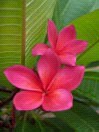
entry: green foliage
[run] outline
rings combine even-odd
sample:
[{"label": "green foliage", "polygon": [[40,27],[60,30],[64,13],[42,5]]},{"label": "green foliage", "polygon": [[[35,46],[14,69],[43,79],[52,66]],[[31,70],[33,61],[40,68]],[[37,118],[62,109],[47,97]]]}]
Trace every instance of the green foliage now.
[{"label": "green foliage", "polygon": [[97,114],[89,107],[85,105],[75,102],[74,105],[74,106],[71,110],[63,112],[56,113],[56,116],[62,120],[66,123],[77,132],[85,132],[83,131],[88,132],[94,132],[99,131],[99,123],[98,125],[99,119],[98,114]]},{"label": "green foliage", "polygon": [[77,30],[78,37],[79,39],[83,39],[88,41],[88,46],[86,51],[78,57],[77,62],[78,64],[83,65],[87,65],[92,62],[94,61],[98,61],[99,59],[98,51],[99,45],[99,30],[96,29],[99,29],[99,19],[97,19],[99,16],[99,10],[97,10],[89,14],[83,16],[76,20],[72,22],[75,26]]},{"label": "green foliage", "polygon": [[39,126],[38,126],[34,124],[34,125],[27,120],[24,121],[20,120],[22,121],[17,121],[17,123],[16,127],[14,131],[17,132],[31,132],[35,131],[36,132],[40,132],[40,130]]},{"label": "green foliage", "polygon": [[76,91],[73,92],[78,95],[80,95],[78,96],[87,99],[86,101],[87,101],[91,104],[99,104],[99,72],[86,72],[84,77],[83,81],[80,86]]},{"label": "green foliage", "polygon": [[[52,119],[49,118],[45,119],[45,120],[46,125],[50,126],[50,129],[51,127],[53,131],[52,132],[58,131],[61,132],[67,131],[68,132],[74,132],[74,128],[73,130],[62,118],[55,117],[57,118],[50,118]],[[64,114],[64,116],[65,116],[65,115]],[[48,132],[49,132],[49,131],[48,130]]]},{"label": "green foliage", "polygon": [[59,30],[60,29],[62,28],[71,22],[72,21],[82,16],[83,15],[88,13],[98,8],[99,8],[98,0],[82,0],[84,1],[80,0],[79,1],[77,0],[57,0],[57,1],[53,17],[53,19],[55,22]]},{"label": "green foliage", "polygon": [[[99,5],[97,0],[83,0],[83,3],[82,0],[76,1],[78,0],[61,0],[63,1],[58,0],[58,1],[56,5],[53,17],[53,19],[55,22],[59,30],[68,24],[72,24],[71,23],[75,25],[77,32],[78,39],[83,39],[88,41],[88,47],[86,51],[78,57],[77,62],[78,64],[87,65],[92,62],[94,61],[98,61],[99,59],[98,55],[99,41],[99,30],[96,29],[99,29],[99,10],[94,11],[95,9],[99,9]],[[92,12],[93,11],[95,12]],[[93,13],[90,13],[91,12]]]},{"label": "green foliage", "polygon": [[16,126],[14,130],[16,132],[27,132],[25,131],[32,132],[34,130],[36,132],[47,132],[45,131],[52,132],[58,131],[60,132],[64,132],[64,130],[69,130],[67,131],[73,132],[73,130],[70,126],[60,119],[58,118],[48,118],[41,120],[42,119],[38,118],[38,115],[34,114],[30,116],[34,118],[29,119],[28,117],[29,117],[27,113],[25,113],[24,118],[23,118],[20,120],[18,120]]},{"label": "green foliage", "polygon": [[47,0],[23,0],[2,0],[4,1],[0,1],[0,85],[10,86],[7,84],[9,84],[8,81],[5,81],[5,78],[3,74],[3,70],[9,66],[16,64],[21,64],[26,65],[30,67],[33,67],[33,65],[35,62],[35,57],[34,59],[31,55],[31,49],[36,43],[40,43],[43,42],[46,35],[46,28],[48,19],[52,17],[53,10],[56,2],[56,0]]},{"label": "green foliage", "polygon": [[[36,64],[37,58],[32,58],[31,52],[31,48],[37,43],[44,43],[47,31],[47,23],[48,19],[53,17],[53,19],[57,26],[59,30],[65,26],[69,24],[74,24],[76,28],[77,32],[77,38],[79,39],[88,40],[88,46],[85,52],[78,56],[77,60],[77,64],[87,66],[86,72],[82,83],[76,91],[74,91],[74,94],[78,99],[81,102],[84,100],[86,104],[95,105],[99,105],[99,54],[98,56],[99,48],[99,0],[58,0],[2,0],[0,2],[0,86],[4,86],[11,87],[8,82],[5,78],[3,74],[3,70],[9,66],[16,64],[22,64],[31,67]],[[81,103],[75,102],[73,108],[67,111],[55,113],[56,117],[52,119],[45,119],[42,121],[38,118],[34,116],[33,123],[31,120],[24,116],[24,119],[18,119],[14,132],[18,132],[33,132],[31,131],[40,132],[56,132],[54,131],[63,132],[65,131],[70,132],[94,132],[99,131],[99,123],[98,125],[99,119],[98,114],[89,106],[85,105]],[[0,100],[4,101],[8,97],[10,93],[5,93],[0,91]],[[0,131],[7,131],[7,129],[0,128]],[[2,111],[0,111],[0,115],[2,115]]]},{"label": "green foliage", "polygon": [[[65,25],[70,24],[74,24],[76,28],[77,32],[77,35],[78,39],[82,39],[88,41],[88,46],[86,51],[77,57],[77,64],[82,65],[88,65],[91,63],[99,60],[99,54],[98,56],[99,48],[99,30],[96,29],[99,29],[99,10],[95,10],[95,9],[99,9],[99,5],[98,3],[99,1],[95,0],[96,1],[90,0],[81,2],[81,0],[80,1],[66,0],[61,0],[63,1],[58,0],[57,4],[56,5],[54,14],[53,18],[58,28],[59,29],[63,28]],[[80,97],[83,97],[89,100],[91,104],[92,103],[99,103],[99,94],[98,90],[99,84],[99,73],[97,73],[92,72],[90,73],[86,73],[83,81],[81,85],[76,91],[75,93]],[[97,74],[97,78],[96,79],[96,74]],[[95,12],[92,12],[93,11]]]}]

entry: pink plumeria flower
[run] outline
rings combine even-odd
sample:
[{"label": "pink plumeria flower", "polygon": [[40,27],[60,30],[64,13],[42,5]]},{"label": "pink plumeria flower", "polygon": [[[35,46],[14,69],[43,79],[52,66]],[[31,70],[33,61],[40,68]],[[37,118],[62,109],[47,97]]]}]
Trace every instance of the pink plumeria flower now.
[{"label": "pink plumeria flower", "polygon": [[42,55],[50,48],[51,48],[60,60],[61,63],[63,64],[72,65],[70,66],[75,66],[76,62],[76,55],[80,54],[81,53],[86,49],[87,43],[86,41],[82,40],[77,40],[76,37],[76,31],[74,26],[72,25],[66,27],[61,30],[59,34],[58,33],[58,32],[54,23],[52,22],[54,21],[49,20],[48,23],[48,39],[50,43],[50,46],[47,45],[42,43],[35,45],[32,50],[32,55]]},{"label": "pink plumeria flower", "polygon": [[84,68],[83,66],[79,66],[60,68],[60,66],[59,62],[50,50],[44,55],[42,56],[38,62],[37,66],[38,74],[33,71],[33,70],[21,65],[15,65],[8,68],[3,72],[11,84],[20,89],[22,90],[16,94],[13,100],[13,102],[17,110],[32,110],[37,108],[41,106],[46,111],[57,111],[66,110],[70,109],[73,105],[73,97],[71,91],[77,88],[80,83],[81,83],[84,73]]}]

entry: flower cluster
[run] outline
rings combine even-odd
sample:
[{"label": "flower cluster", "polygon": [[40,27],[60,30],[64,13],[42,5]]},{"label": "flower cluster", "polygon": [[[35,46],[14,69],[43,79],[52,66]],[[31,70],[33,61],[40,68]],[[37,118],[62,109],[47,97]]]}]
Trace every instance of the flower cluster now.
[{"label": "flower cluster", "polygon": [[81,82],[84,75],[84,66],[77,66],[76,63],[76,55],[82,52],[86,49],[87,43],[86,41],[80,40],[76,40],[76,33],[75,29],[73,25],[71,25],[62,29],[59,34],[56,28],[54,23],[50,20],[49,19],[48,26],[48,39],[50,43],[50,46],[40,43],[42,44],[37,44],[32,50],[32,55],[41,55],[41,56],[37,64],[37,72],[33,71],[33,70],[21,65],[15,65],[5,69],[4,73],[7,78],[11,84],[20,89],[21,91],[17,93],[13,99],[13,103],[15,106],[17,110],[32,110],[37,108],[40,107],[46,111],[57,111],[66,110],[70,109],[73,105],[73,96],[71,92],[79,86]]}]

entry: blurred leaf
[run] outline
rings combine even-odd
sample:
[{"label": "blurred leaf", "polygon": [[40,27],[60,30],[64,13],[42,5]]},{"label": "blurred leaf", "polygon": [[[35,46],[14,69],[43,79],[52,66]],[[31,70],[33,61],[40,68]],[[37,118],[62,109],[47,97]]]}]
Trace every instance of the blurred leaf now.
[{"label": "blurred leaf", "polygon": [[99,9],[99,0],[95,0],[95,4],[94,4],[92,9],[90,10],[93,11],[97,9]]},{"label": "blurred leaf", "polygon": [[48,19],[51,18],[56,1],[56,0],[12,0],[1,0],[0,3],[0,84],[3,85],[9,86],[7,81],[5,81],[5,78],[3,74],[3,70],[7,67],[16,64],[22,64],[27,66],[32,67],[35,62],[35,58],[32,57],[31,53],[31,49],[36,43],[43,42],[46,35],[46,28]]},{"label": "blurred leaf", "polygon": [[[36,119],[35,121],[32,117],[31,120],[28,118],[28,115],[31,113],[25,112],[23,118],[19,119],[20,118],[17,119],[16,126],[14,131],[17,132],[28,132],[26,131],[30,132],[34,131],[37,132],[41,132],[39,131],[44,132],[42,130],[43,126],[40,126],[42,127],[41,129],[39,125]],[[42,125],[41,123],[40,125]]]},{"label": "blurred leaf", "polygon": [[78,95],[80,96],[78,97],[85,97],[87,100],[88,102],[88,99],[91,104],[99,104],[99,72],[86,72],[84,77],[83,81],[80,86],[76,91],[73,92]]},{"label": "blurred leaf", "polygon": [[94,61],[96,62],[91,62],[88,66],[87,64],[87,68],[96,67],[98,67],[99,65],[99,61]]},{"label": "blurred leaf", "polygon": [[[53,132],[57,131],[60,132],[64,132],[65,129],[67,132],[74,132],[74,131],[69,125],[68,127],[68,123],[67,125],[62,119],[56,117],[56,118],[49,119],[45,119],[46,124],[50,126],[51,129],[52,127],[54,131]],[[49,132],[49,131],[48,130],[48,132]]]},{"label": "blurred leaf", "polygon": [[53,19],[55,22],[59,30],[60,29],[62,28],[68,24],[72,21],[83,15],[88,13],[98,8],[99,10],[99,3],[98,5],[99,1],[97,0],[82,0],[84,1],[80,0],[79,1],[77,0],[57,0],[57,2],[54,13]]},{"label": "blurred leaf", "polygon": [[0,91],[0,101],[4,101],[5,99],[9,97],[10,94],[6,93]]},{"label": "blurred leaf", "polygon": [[26,122],[19,121],[17,124],[16,129],[15,127],[15,132],[34,132],[32,131],[36,132],[40,132],[40,128],[35,125],[32,124],[28,121],[24,121]]},{"label": "blurred leaf", "polygon": [[99,72],[99,64],[98,66],[86,68],[87,69],[85,70],[90,72],[91,71],[95,72]]},{"label": "blurred leaf", "polygon": [[99,72],[99,61],[95,61],[97,62],[92,62],[88,65],[87,66],[86,71],[88,71]]},{"label": "blurred leaf", "polygon": [[5,128],[0,128],[0,132],[6,132],[9,131]]},{"label": "blurred leaf", "polygon": [[92,62],[99,61],[99,54],[98,56],[99,48],[99,24],[98,25],[99,21],[99,10],[97,10],[89,14],[83,16],[78,19],[77,19],[71,23],[74,24],[77,30],[78,38],[81,39],[88,41],[88,46],[85,52],[78,56],[77,63],[81,65],[87,65],[91,63]]},{"label": "blurred leaf", "polygon": [[[60,130],[56,128],[58,127],[51,125],[48,124],[50,123],[45,123],[39,119],[39,123],[38,122],[36,118],[35,122],[33,119],[31,120],[28,118],[24,120],[20,120],[18,119],[15,130],[15,132],[34,132],[32,131],[37,132],[46,132],[46,131],[50,132],[54,132]],[[40,126],[39,124],[40,123]]]},{"label": "blurred leaf", "polygon": [[8,96],[9,98],[9,96],[12,92],[9,90],[5,88],[7,87],[4,87],[0,86],[0,100],[2,100],[2,101],[6,99]]},{"label": "blurred leaf", "polygon": [[89,107],[80,103],[76,102],[75,101],[73,108],[70,110],[62,112],[58,112],[57,111],[56,116],[66,123],[71,127],[77,132],[96,132],[96,131],[98,132],[99,130],[99,117],[98,117],[99,115],[96,113]]}]

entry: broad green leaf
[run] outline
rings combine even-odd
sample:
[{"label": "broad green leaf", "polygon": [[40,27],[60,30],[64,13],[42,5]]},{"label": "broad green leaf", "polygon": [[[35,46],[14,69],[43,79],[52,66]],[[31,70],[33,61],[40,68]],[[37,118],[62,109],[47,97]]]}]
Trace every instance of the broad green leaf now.
[{"label": "broad green leaf", "polygon": [[55,4],[56,4],[56,0],[12,0],[1,0],[0,3],[0,85],[4,85],[8,86],[8,83],[5,78],[3,74],[3,70],[9,66],[16,64],[22,64],[27,66],[32,67],[35,62],[35,58],[32,57],[31,52],[31,48],[37,43],[45,42],[44,41],[46,35],[46,31],[47,23],[48,19],[52,17],[53,12]]},{"label": "broad green leaf", "polygon": [[80,86],[76,91],[73,92],[78,95],[79,95],[80,99],[82,97],[83,99],[83,97],[88,100],[90,104],[99,104],[99,72],[86,72],[84,77],[83,81]]},{"label": "broad green leaf", "polygon": [[57,118],[59,118],[71,127],[77,132],[96,132],[96,131],[98,132],[99,130],[99,117],[98,117],[99,115],[96,113],[89,107],[80,103],[76,102],[75,101],[73,108],[70,110],[62,112],[57,112],[56,114]]},{"label": "broad green leaf", "polygon": [[82,0],[84,1],[80,0],[57,0],[57,2],[54,13],[53,19],[55,22],[59,30],[60,29],[62,28],[71,22],[72,21],[83,15],[88,13],[98,8],[99,10],[99,7],[98,0]]},{"label": "broad green leaf", "polygon": [[88,45],[86,51],[79,56],[78,55],[77,63],[81,65],[87,65],[91,63],[92,62],[99,61],[99,54],[98,56],[99,48],[99,24],[98,25],[99,21],[99,10],[97,10],[93,12],[83,16],[78,19],[77,19],[71,23],[74,24],[76,28],[78,36],[78,40],[79,39],[87,40],[88,41]]}]

